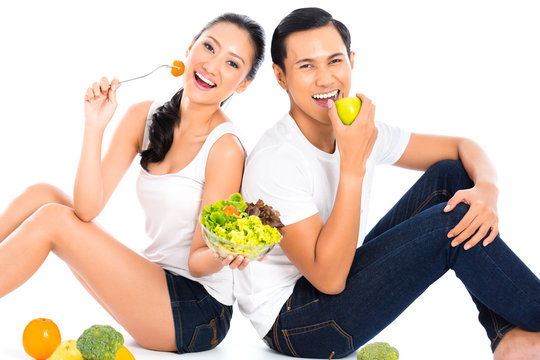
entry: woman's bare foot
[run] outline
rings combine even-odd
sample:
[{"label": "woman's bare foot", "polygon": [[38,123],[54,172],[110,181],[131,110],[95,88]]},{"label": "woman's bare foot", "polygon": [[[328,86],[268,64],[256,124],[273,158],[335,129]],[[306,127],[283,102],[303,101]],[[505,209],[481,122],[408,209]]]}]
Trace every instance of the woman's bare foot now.
[{"label": "woman's bare foot", "polygon": [[516,327],[505,334],[501,340],[494,353],[494,360],[540,360],[540,332],[529,332]]}]

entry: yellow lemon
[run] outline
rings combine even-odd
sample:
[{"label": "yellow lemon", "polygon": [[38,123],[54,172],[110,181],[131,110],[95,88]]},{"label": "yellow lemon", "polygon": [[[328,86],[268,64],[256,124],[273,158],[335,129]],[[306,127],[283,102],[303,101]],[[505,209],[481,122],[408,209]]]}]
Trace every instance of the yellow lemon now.
[{"label": "yellow lemon", "polygon": [[117,352],[115,359],[116,360],[135,360],[135,358],[127,348],[123,345]]},{"label": "yellow lemon", "polygon": [[75,340],[68,340],[63,342],[58,346],[49,359],[50,360],[83,360],[82,356],[77,347],[77,344]]}]

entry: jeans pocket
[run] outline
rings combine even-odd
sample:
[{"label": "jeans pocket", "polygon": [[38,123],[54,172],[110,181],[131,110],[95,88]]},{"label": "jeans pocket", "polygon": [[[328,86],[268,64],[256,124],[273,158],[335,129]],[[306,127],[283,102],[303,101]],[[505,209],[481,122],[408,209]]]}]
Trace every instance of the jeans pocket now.
[{"label": "jeans pocket", "polygon": [[197,352],[209,350],[215,347],[225,338],[230,326],[230,315],[228,310],[224,307],[222,307],[221,314],[216,317],[211,319],[208,323],[199,325],[194,330],[193,335],[189,344],[188,347],[189,352]]},{"label": "jeans pocket", "polygon": [[335,358],[345,356],[354,350],[353,342],[353,338],[347,333],[333,320],[323,322],[306,326],[289,329],[282,329],[282,333],[286,343],[292,355],[298,357],[324,358],[328,358],[333,351]]}]

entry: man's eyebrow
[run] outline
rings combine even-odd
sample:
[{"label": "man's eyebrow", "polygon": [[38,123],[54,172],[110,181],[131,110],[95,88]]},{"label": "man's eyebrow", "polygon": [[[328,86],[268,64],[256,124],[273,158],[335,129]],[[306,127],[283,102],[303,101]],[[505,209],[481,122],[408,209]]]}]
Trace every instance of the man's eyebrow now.
[{"label": "man's eyebrow", "polygon": [[[243,58],[237,54],[231,51],[229,51],[228,54],[238,59],[244,64],[245,64],[245,62]],[[219,41],[215,38],[209,35],[207,37],[211,39],[215,42],[216,42],[219,47],[222,48],[222,46]]]},{"label": "man's eyebrow", "polygon": [[[304,58],[295,62],[295,64],[298,64],[304,62],[310,62],[314,60],[313,58]],[[340,52],[338,52],[328,56],[327,60],[328,59],[331,59],[338,56],[344,56],[344,53]]]}]

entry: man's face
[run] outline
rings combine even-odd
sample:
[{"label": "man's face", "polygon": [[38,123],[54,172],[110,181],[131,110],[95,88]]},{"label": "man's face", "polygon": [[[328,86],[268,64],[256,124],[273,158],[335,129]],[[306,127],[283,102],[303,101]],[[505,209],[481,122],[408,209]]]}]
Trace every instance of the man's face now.
[{"label": "man's face", "polygon": [[305,118],[309,118],[321,123],[330,124],[327,105],[329,99],[336,100],[349,94],[351,83],[352,62],[347,55],[347,49],[341,37],[335,27],[331,24],[320,28],[293,33],[286,38],[285,42],[287,58],[284,60],[285,74],[279,67],[274,65],[275,74],[281,86],[288,91],[291,103],[291,114],[297,121]]}]

